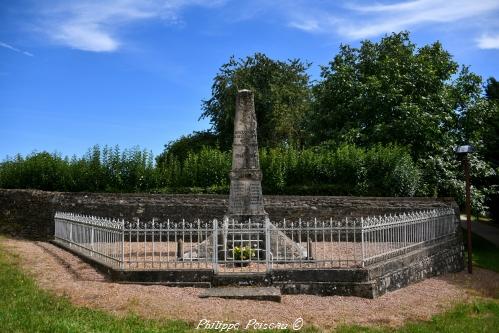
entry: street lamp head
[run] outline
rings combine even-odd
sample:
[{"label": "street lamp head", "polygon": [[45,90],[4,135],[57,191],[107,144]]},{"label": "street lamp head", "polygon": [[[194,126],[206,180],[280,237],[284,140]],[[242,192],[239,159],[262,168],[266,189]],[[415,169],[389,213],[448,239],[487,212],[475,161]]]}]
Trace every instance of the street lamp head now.
[{"label": "street lamp head", "polygon": [[462,155],[474,152],[475,149],[474,148],[472,145],[463,145],[456,147],[454,150],[456,154],[461,155]]}]

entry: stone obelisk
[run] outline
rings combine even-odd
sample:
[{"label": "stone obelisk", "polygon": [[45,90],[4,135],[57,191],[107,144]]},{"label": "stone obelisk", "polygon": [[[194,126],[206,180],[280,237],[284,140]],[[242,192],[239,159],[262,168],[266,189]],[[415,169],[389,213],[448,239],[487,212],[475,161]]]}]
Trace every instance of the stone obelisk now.
[{"label": "stone obelisk", "polygon": [[265,211],[261,184],[262,174],[260,169],[257,136],[257,123],[254,102],[254,94],[249,90],[239,90],[236,99],[236,109],[234,127],[232,169],[230,173],[230,192],[228,210],[224,218],[224,226],[222,234],[224,254],[234,246],[249,246],[257,251],[259,258],[272,258],[280,260],[303,258],[307,256],[306,251],[302,246],[296,243],[275,227],[270,221],[268,215]]},{"label": "stone obelisk", "polygon": [[239,90],[236,99],[236,110],[234,124],[234,131],[232,165],[232,169],[230,173],[230,192],[228,210],[223,219],[223,227],[216,234],[209,237],[193,249],[182,256],[186,259],[213,257],[213,246],[218,249],[215,255],[223,262],[229,262],[233,257],[230,252],[236,247],[251,247],[257,255],[258,260],[271,258],[275,260],[285,260],[307,258],[307,252],[301,245],[295,242],[271,223],[265,210],[261,185],[262,173],[260,169],[257,138],[257,123],[254,102],[254,94],[249,90]]},{"label": "stone obelisk", "polygon": [[245,221],[262,222],[267,218],[267,214],[264,209],[264,205],[261,185],[262,175],[260,168],[259,160],[257,136],[257,124],[254,103],[254,94],[249,90],[240,90],[237,95],[236,102],[236,109],[234,125],[233,154],[232,152],[232,170],[230,173],[230,189],[229,204],[226,218],[235,220],[241,222]]}]

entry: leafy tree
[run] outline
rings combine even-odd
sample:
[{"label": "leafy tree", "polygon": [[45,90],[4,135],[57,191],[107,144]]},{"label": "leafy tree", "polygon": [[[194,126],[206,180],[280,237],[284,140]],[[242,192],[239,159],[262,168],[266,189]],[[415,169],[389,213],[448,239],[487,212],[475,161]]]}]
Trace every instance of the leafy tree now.
[{"label": "leafy tree", "polygon": [[282,145],[300,146],[305,135],[302,125],[303,119],[310,105],[309,82],[309,77],[306,71],[310,65],[297,59],[289,60],[285,62],[271,59],[261,53],[257,53],[244,59],[237,60],[232,56],[226,64],[221,66],[213,81],[211,98],[202,102],[202,118],[209,118],[212,125],[213,132],[218,136],[220,145],[223,150],[230,149],[232,143],[236,93],[240,89],[251,89],[255,95],[255,106],[258,125],[258,138],[261,147],[274,147]]},{"label": "leafy tree", "polygon": [[164,151],[156,157],[156,163],[161,168],[167,164],[168,160],[171,156],[175,156],[181,162],[185,160],[190,152],[199,152],[205,147],[218,147],[218,140],[216,135],[209,131],[197,131],[193,133],[185,136],[181,136],[179,139],[171,141],[166,145]]},{"label": "leafy tree", "polygon": [[385,37],[378,43],[363,41],[359,49],[342,44],[339,53],[328,66],[322,67],[322,80],[314,89],[314,95],[316,100],[311,131],[316,134],[315,141],[333,140],[339,142],[351,142],[362,145],[369,145],[379,143],[397,143],[411,147],[414,155],[420,156],[437,146],[448,144],[448,132],[455,127],[457,119],[455,112],[458,96],[454,97],[454,87],[448,82],[452,76],[457,73],[458,66],[438,42],[418,49],[410,40],[407,31]]},{"label": "leafy tree", "polygon": [[499,83],[494,77],[490,77],[487,81],[487,85],[485,90],[487,99],[495,101],[499,101]]},{"label": "leafy tree", "polygon": [[486,159],[490,161],[495,168],[499,168],[499,83],[492,77],[487,80],[486,92],[486,96],[491,105],[489,113],[485,119],[482,118],[482,128],[484,129],[483,138],[485,146],[485,153]]},{"label": "leafy tree", "polygon": [[484,119],[482,119],[483,131],[483,153],[486,159],[491,165],[495,173],[486,179],[486,184],[489,188],[489,192],[486,200],[489,207],[491,217],[499,224],[499,82],[497,82],[495,78],[492,77],[487,80],[487,84],[485,89],[487,99],[491,106],[488,116]]},{"label": "leafy tree", "polygon": [[307,130],[314,135],[311,142],[316,144],[328,140],[337,144],[345,142],[368,147],[380,143],[384,145],[395,144],[408,147],[412,155],[422,167],[424,184],[419,193],[424,195],[453,194],[448,185],[450,179],[455,177],[459,167],[451,150],[462,137],[467,112],[480,102],[481,78],[464,67],[459,70],[459,66],[439,42],[418,48],[410,40],[408,31],[385,36],[379,42],[363,41],[359,49],[342,44],[339,52],[327,66],[322,67],[321,80],[313,89],[314,104]]}]

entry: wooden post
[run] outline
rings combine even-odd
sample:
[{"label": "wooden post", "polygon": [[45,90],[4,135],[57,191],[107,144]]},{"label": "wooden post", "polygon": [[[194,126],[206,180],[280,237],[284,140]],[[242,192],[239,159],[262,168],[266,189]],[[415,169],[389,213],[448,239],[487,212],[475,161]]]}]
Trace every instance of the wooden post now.
[{"label": "wooden post", "polygon": [[472,275],[472,250],[471,229],[471,202],[470,185],[471,187],[470,180],[470,170],[469,159],[466,153],[463,160],[466,182],[466,205],[467,227],[467,241],[468,263],[468,272]]}]

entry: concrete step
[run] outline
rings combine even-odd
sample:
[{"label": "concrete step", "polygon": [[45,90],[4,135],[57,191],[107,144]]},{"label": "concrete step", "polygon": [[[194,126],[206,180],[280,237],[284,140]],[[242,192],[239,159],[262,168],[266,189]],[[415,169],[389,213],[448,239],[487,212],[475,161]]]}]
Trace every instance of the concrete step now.
[{"label": "concrete step", "polygon": [[268,301],[281,302],[281,289],[274,287],[220,287],[214,288],[205,289],[198,297],[203,298],[215,297],[227,299],[238,299],[259,300]]}]

